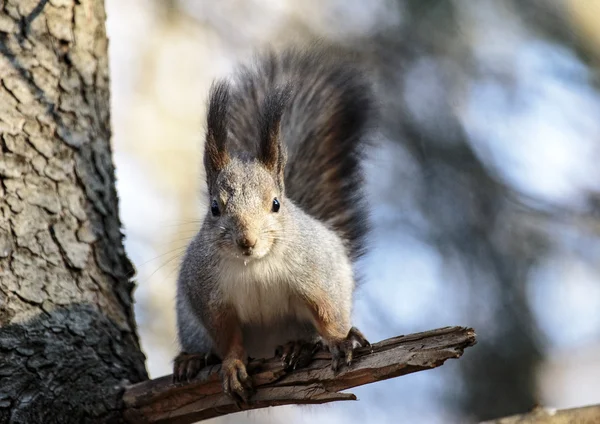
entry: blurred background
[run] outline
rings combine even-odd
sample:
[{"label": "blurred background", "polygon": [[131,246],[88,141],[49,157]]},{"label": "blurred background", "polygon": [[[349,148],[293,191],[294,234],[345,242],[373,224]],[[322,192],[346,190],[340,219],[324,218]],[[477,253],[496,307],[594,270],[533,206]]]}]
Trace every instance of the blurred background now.
[{"label": "blurred background", "polygon": [[529,410],[536,404],[564,408],[600,402],[600,5],[596,0],[305,0],[106,0],[111,61],[113,142],[127,251],[137,267],[136,314],[151,377],[169,374],[175,352],[174,283],[180,258],[205,211],[203,177],[200,161],[207,90],[213,78],[229,74],[234,64],[265,44],[279,46],[320,37],[354,51],[373,69],[383,119],[367,166],[369,195],[374,227],[370,252],[359,265],[367,277],[356,298],[355,321],[371,341],[448,325],[473,326],[480,342],[457,361],[449,361],[441,368],[355,389],[359,402],[310,407],[283,407],[231,416],[214,421],[260,423],[363,423],[368,422],[467,423]]}]

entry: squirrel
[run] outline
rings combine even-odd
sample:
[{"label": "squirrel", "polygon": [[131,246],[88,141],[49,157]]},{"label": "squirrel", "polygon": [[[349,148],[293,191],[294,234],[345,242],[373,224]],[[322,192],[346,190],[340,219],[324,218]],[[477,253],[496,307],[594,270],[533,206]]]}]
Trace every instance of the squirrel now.
[{"label": "squirrel", "polygon": [[181,352],[174,360],[173,379],[181,382],[192,378],[205,366],[221,362],[221,373],[224,392],[236,400],[248,401],[254,390],[246,369],[249,357],[262,358],[277,354],[286,369],[306,366],[319,348],[327,348],[332,354],[332,368],[336,373],[342,362],[351,365],[354,349],[371,345],[361,332],[351,324],[352,301],[355,284],[354,262],[363,254],[368,225],[362,166],[368,132],[374,113],[373,89],[364,72],[343,56],[322,48],[262,52],[251,65],[239,65],[232,79],[217,79],[210,88],[203,159],[208,190],[208,208],[200,230],[188,246],[180,267],[177,283],[176,307],[178,336]]}]

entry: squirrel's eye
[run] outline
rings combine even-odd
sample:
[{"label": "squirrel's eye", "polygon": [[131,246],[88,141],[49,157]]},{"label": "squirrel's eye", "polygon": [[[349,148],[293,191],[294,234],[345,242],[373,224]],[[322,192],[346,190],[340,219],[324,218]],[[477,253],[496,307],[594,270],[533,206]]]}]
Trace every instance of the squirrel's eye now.
[{"label": "squirrel's eye", "polygon": [[272,207],[272,211],[274,212],[278,212],[280,208],[280,203],[277,198],[274,198],[273,200]]},{"label": "squirrel's eye", "polygon": [[211,212],[213,216],[219,216],[220,214],[220,210],[218,204],[216,200],[213,200],[211,206]]}]

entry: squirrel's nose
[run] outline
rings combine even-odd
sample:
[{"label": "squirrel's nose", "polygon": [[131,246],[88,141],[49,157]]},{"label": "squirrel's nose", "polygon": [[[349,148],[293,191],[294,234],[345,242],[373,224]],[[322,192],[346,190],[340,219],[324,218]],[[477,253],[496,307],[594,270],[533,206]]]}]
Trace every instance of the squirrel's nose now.
[{"label": "squirrel's nose", "polygon": [[252,248],[256,245],[257,239],[257,237],[252,235],[246,234],[238,238],[237,242],[239,246],[243,249],[247,249]]}]

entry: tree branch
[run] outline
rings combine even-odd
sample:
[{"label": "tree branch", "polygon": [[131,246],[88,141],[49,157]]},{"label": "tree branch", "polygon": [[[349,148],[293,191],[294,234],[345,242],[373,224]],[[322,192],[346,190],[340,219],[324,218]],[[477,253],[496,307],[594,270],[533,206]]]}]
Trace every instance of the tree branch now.
[{"label": "tree branch", "polygon": [[482,422],[481,424],[600,424],[600,405],[593,405],[584,407],[560,410],[538,407],[528,413],[511,416],[489,421]]},{"label": "tree branch", "polygon": [[[466,348],[476,343],[474,329],[459,327],[447,327],[436,330],[388,339],[373,345],[371,350],[362,348],[356,351],[354,362],[350,368],[344,367],[335,376],[330,367],[331,361],[329,353],[319,352],[311,364],[305,368],[289,372],[284,371],[279,359],[253,360],[248,367],[257,391],[247,405],[242,405],[242,410],[247,410],[289,404],[318,404],[341,400],[357,400],[352,393],[338,393],[342,390],[440,366],[448,359],[460,357]],[[124,393],[125,417],[129,422],[144,423],[190,423],[240,411],[234,402],[223,394],[218,370],[220,365],[205,368],[192,382],[184,384],[173,384],[170,375],[131,386]]]}]

